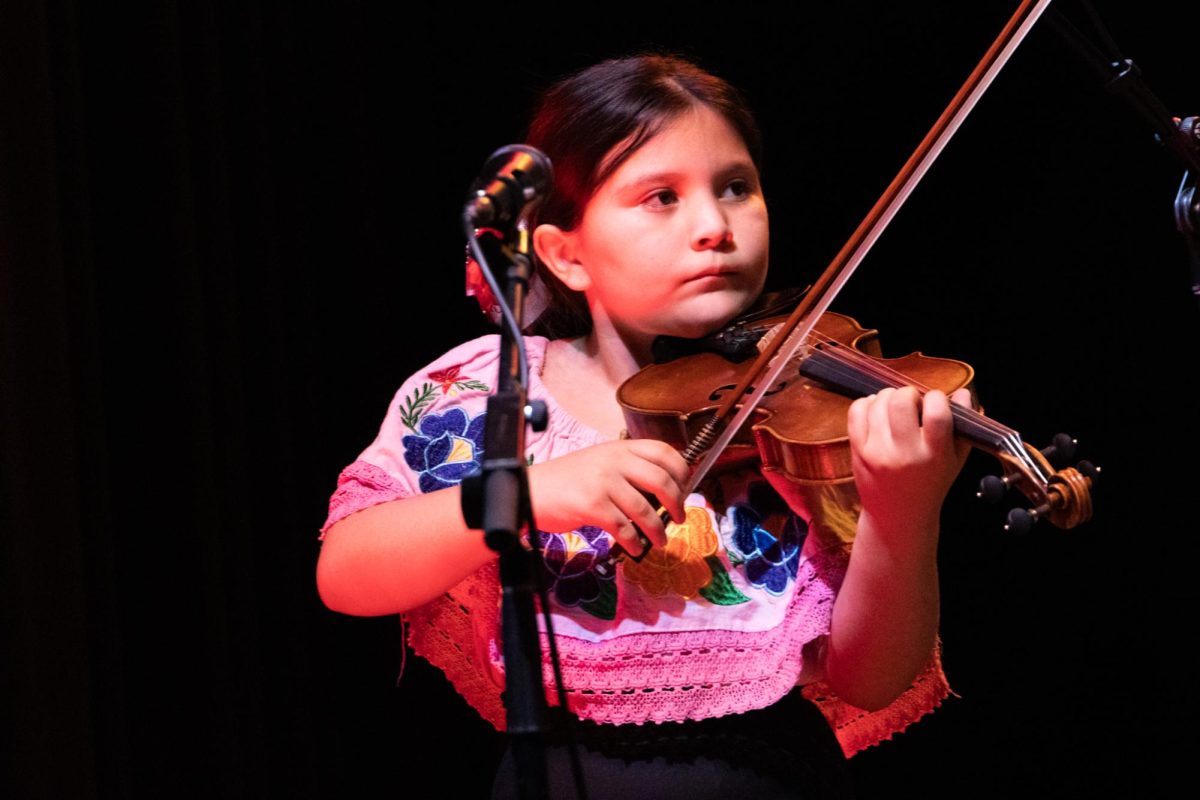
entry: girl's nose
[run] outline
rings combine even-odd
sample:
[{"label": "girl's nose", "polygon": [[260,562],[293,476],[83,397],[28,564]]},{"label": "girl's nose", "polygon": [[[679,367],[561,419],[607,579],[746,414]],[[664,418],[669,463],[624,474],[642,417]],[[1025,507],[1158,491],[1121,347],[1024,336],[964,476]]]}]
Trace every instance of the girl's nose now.
[{"label": "girl's nose", "polygon": [[718,198],[713,197],[700,202],[696,210],[692,240],[693,250],[722,249],[730,247],[733,241],[733,234],[725,210],[721,205]]}]

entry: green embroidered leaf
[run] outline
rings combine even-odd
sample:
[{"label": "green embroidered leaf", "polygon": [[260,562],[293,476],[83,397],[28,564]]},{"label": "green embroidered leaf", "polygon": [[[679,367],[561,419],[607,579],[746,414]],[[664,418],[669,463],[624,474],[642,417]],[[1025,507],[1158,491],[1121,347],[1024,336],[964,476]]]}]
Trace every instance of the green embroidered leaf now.
[{"label": "green embroidered leaf", "polygon": [[426,407],[434,401],[436,385],[430,383],[426,383],[418,389],[414,389],[412,396],[404,400],[400,410],[402,421],[409,429],[416,433],[416,425]]},{"label": "green embroidered leaf", "polygon": [[489,391],[488,385],[479,380],[469,379],[471,380],[457,381],[452,385],[459,389],[470,389],[482,391]]},{"label": "green embroidered leaf", "polygon": [[531,454],[527,456],[527,466],[532,466],[534,462],[534,458],[535,458],[533,454]]},{"label": "green embroidered leaf", "polygon": [[718,557],[710,556],[705,559],[713,573],[713,578],[709,585],[701,589],[700,593],[704,598],[717,605],[734,605],[747,602],[751,599],[740,592],[733,584]]},{"label": "green embroidered leaf", "polygon": [[583,603],[579,606],[592,615],[605,620],[613,620],[615,616],[618,596],[615,581],[600,580],[600,594],[595,600]]}]

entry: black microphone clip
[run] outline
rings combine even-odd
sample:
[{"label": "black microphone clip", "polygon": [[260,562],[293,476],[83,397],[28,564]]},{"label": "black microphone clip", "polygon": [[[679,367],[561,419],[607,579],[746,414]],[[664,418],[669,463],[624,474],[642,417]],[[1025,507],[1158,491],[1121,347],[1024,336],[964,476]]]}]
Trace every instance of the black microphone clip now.
[{"label": "black microphone clip", "polygon": [[552,169],[550,159],[538,149],[522,144],[504,146],[494,152],[485,163],[480,176],[472,187],[464,213],[476,228],[489,226],[505,228],[548,194],[552,185]]}]

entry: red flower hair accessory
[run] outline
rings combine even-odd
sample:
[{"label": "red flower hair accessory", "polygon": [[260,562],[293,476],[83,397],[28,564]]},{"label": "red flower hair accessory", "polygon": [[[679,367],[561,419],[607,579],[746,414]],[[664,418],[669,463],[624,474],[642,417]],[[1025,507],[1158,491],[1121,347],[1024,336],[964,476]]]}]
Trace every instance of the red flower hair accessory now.
[{"label": "red flower hair accessory", "polygon": [[[494,324],[499,324],[501,313],[499,303],[484,276],[482,269],[471,253],[471,249],[468,243],[466,250],[465,277],[465,292],[467,296],[475,297],[483,313],[487,315]],[[486,235],[493,237],[498,240],[502,239],[502,234],[497,230],[490,228],[477,228],[474,233],[477,240]],[[486,243],[481,242],[481,247]]]},{"label": "red flower hair accessory", "polygon": [[[502,318],[500,304],[483,274],[482,269],[473,256],[469,244],[466,249],[465,276],[465,294],[476,299],[483,313],[495,324],[499,324]],[[537,320],[546,307],[546,294],[542,281],[535,271],[530,281],[529,291],[526,299],[524,319],[527,327]],[[499,245],[503,240],[503,233],[492,228],[477,228],[474,233],[481,247],[489,257],[499,250]]]}]

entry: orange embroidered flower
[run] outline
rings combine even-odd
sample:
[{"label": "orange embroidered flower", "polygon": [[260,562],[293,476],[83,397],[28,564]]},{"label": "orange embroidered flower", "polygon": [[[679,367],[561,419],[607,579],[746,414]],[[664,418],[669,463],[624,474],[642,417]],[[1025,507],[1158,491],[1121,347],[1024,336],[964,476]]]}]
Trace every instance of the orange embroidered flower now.
[{"label": "orange embroidered flower", "polygon": [[665,548],[652,548],[639,564],[629,559],[621,563],[625,580],[637,586],[647,594],[658,597],[674,594],[686,600],[694,598],[712,581],[712,570],[705,559],[716,554],[719,547],[719,540],[713,528],[710,515],[705,508],[688,506],[683,524],[668,524],[667,529],[668,541]]}]

